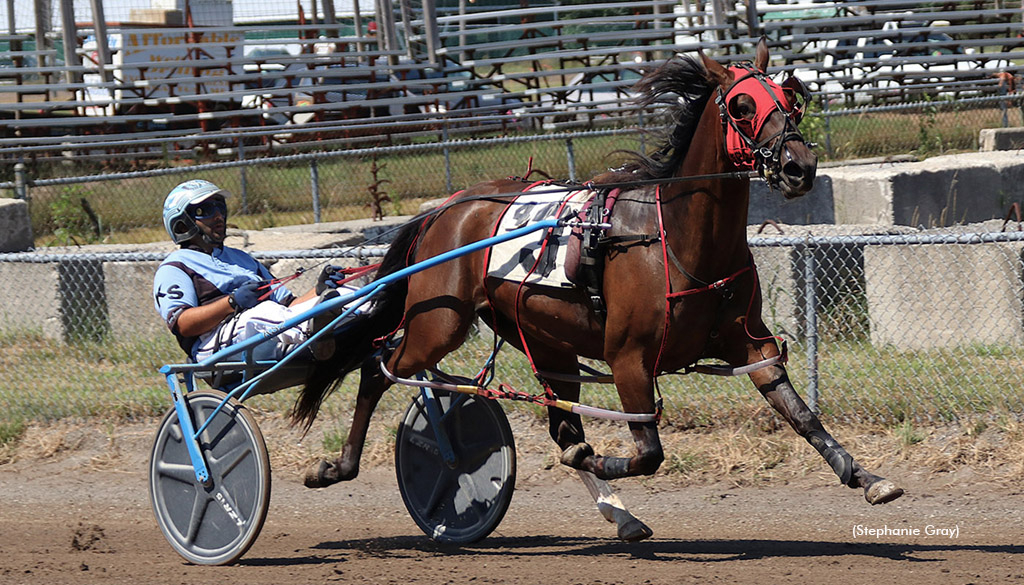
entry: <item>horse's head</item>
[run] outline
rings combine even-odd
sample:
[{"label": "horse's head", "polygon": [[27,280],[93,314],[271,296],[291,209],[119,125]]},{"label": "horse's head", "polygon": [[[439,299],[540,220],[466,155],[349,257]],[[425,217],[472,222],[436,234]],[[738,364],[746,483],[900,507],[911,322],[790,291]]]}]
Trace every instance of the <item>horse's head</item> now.
[{"label": "horse's head", "polygon": [[787,199],[804,195],[811,189],[816,172],[817,157],[808,146],[798,129],[804,107],[809,95],[802,83],[794,77],[778,85],[765,74],[769,58],[766,42],[762,39],[758,44],[754,64],[745,63],[727,68],[700,53],[710,81],[717,86],[716,102],[719,106],[726,139],[726,148],[733,163],[742,168],[754,169],[774,188],[779,188]]}]

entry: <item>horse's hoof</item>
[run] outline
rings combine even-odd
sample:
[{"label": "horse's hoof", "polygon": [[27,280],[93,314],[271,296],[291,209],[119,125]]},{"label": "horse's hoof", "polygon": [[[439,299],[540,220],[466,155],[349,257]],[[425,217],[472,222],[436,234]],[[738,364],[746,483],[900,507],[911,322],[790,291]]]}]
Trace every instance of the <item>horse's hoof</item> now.
[{"label": "horse's hoof", "polygon": [[634,518],[633,519],[618,527],[618,538],[623,541],[628,542],[635,542],[643,540],[652,536],[653,532],[648,526],[638,519]]},{"label": "horse's hoof", "polygon": [[586,457],[595,455],[593,449],[588,443],[577,443],[565,449],[562,454],[560,460],[562,464],[575,469],[582,469],[582,464]]},{"label": "horse's hoof", "polygon": [[308,469],[304,479],[304,485],[308,488],[321,488],[331,486],[334,482],[327,478],[327,473],[333,466],[329,461],[321,460],[318,465]]},{"label": "horse's hoof", "polygon": [[865,489],[865,497],[868,503],[872,505],[884,504],[892,501],[900,497],[904,494],[904,490],[898,487],[892,482],[886,479],[882,479],[872,484]]}]

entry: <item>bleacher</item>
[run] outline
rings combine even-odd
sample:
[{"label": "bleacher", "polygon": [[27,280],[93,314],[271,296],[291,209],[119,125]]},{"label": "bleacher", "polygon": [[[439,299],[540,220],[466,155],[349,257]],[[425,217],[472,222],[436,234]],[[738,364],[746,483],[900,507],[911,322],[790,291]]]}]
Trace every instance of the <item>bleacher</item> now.
[{"label": "bleacher", "polygon": [[[80,68],[57,67],[55,50],[43,49],[49,63],[37,65],[38,52],[16,47],[33,40],[32,35],[0,35],[10,48],[0,69],[0,158],[118,155],[123,152],[191,152],[198,147],[213,151],[240,147],[278,149],[297,143],[339,144],[403,140],[442,133],[538,131],[618,121],[626,124],[637,108],[628,102],[635,77],[676,53],[704,52],[722,61],[749,60],[760,34],[766,35],[772,48],[773,72],[796,74],[809,83],[817,99],[862,104],[940,96],[952,97],[996,95],[1003,89],[995,74],[1024,74],[1024,34],[1020,3],[953,0],[940,5],[894,0],[757,5],[755,12],[740,4],[717,13],[671,0],[482,9],[438,14],[432,23],[421,10],[394,19],[405,46],[387,42],[387,38],[355,32],[346,24],[241,25],[230,27],[141,27],[146,33],[183,36],[188,50],[177,57],[147,63],[107,64],[108,81],[99,80],[93,54],[79,46]],[[290,52],[271,56],[250,50],[287,46]],[[130,34],[132,24],[110,26],[111,34]],[[80,40],[94,32],[79,24]],[[229,42],[209,39],[235,35]]]}]

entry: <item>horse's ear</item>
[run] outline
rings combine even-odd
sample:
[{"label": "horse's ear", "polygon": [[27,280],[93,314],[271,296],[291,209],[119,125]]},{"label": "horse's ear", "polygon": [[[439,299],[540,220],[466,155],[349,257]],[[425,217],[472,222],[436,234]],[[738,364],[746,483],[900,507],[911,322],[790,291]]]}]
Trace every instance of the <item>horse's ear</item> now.
[{"label": "horse's ear", "polygon": [[769,62],[769,52],[767,44],[766,37],[762,36],[757,44],[755,56],[755,67],[760,71],[766,73]]},{"label": "horse's ear", "polygon": [[698,54],[701,59],[709,80],[718,85],[728,88],[734,80],[733,75],[723,66],[713,59],[705,55],[702,50],[697,49]]}]

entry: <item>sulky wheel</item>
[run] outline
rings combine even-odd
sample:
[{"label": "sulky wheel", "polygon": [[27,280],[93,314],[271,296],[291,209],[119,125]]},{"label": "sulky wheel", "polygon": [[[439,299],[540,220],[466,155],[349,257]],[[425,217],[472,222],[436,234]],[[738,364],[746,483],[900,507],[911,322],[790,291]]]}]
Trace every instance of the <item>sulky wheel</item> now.
[{"label": "sulky wheel", "polygon": [[[259,535],[269,506],[271,485],[270,465],[264,440],[251,413],[240,404],[231,399],[217,414],[198,439],[210,476],[206,487],[196,479],[176,411],[172,408],[162,420],[153,447],[150,465],[150,492],[153,508],[161,530],[176,552],[192,563],[207,565],[231,564],[243,555]],[[224,394],[216,390],[190,393],[185,396],[195,429],[201,427],[224,398]]]},{"label": "sulky wheel", "polygon": [[467,544],[483,539],[497,527],[508,508],[514,489],[516,469],[516,455],[513,436],[506,416],[497,401],[470,395],[433,391],[442,420],[442,430],[447,436],[457,460],[450,467],[443,458],[437,437],[428,417],[425,398],[422,394],[415,399],[407,410],[398,430],[396,440],[396,469],[399,488],[406,507],[416,524],[432,539],[440,543]]}]

